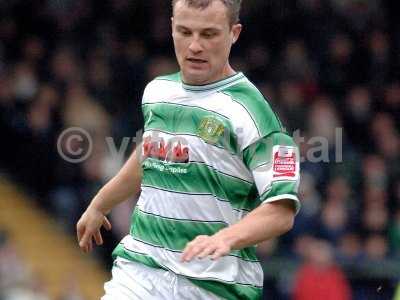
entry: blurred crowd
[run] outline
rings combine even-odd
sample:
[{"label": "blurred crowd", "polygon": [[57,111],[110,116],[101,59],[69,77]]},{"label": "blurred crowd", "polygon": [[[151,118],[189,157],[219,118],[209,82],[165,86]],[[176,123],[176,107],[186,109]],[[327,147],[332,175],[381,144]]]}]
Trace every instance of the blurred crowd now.
[{"label": "blurred crowd", "polygon": [[20,257],[18,251],[13,243],[9,239],[5,231],[0,231],[0,300],[48,300],[38,281],[35,282],[32,275]]},{"label": "blurred crowd", "polygon": [[[23,249],[17,247],[12,239],[6,231],[0,228],[0,300],[53,300],[55,299],[49,297],[47,287],[39,274],[33,272],[29,266],[22,257],[21,252]],[[70,284],[67,280],[67,287],[61,293],[56,300],[85,300],[74,281],[72,279]]]},{"label": "blurred crowd", "polygon": [[[289,280],[274,280],[274,287],[265,291],[281,298],[306,299],[389,299],[400,273],[393,269],[381,267],[400,256],[400,24],[397,19],[394,1],[366,0],[245,0],[241,17],[244,30],[232,53],[232,63],[235,68],[244,72],[261,90],[299,144],[303,160],[300,193],[302,207],[292,231],[279,240],[264,243],[257,248],[265,264],[277,257],[296,262],[295,276]],[[0,2],[0,132],[2,139],[0,150],[0,166],[18,181],[72,234],[77,220],[95,193],[121,166],[134,147],[133,139],[142,126],[140,105],[142,91],[147,82],[158,75],[177,71],[170,31],[170,1],[153,0],[139,1],[117,0],[58,0],[36,1],[9,0]],[[57,140],[62,131],[70,127],[84,128],[93,139],[93,154],[82,163],[74,164],[63,160],[58,153]],[[98,250],[99,256],[108,257],[116,242],[128,231],[130,210],[134,203],[134,198],[112,211],[113,232],[106,238],[106,246]],[[319,288],[315,288],[315,281],[330,283]]]}]

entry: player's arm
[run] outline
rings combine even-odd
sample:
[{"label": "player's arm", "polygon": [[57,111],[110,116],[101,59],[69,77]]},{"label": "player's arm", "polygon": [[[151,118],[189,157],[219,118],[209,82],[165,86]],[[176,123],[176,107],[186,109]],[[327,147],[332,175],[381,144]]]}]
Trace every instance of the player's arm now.
[{"label": "player's arm", "polygon": [[244,162],[252,172],[260,197],[261,204],[237,223],[221,230],[212,236],[199,236],[187,244],[182,257],[182,261],[189,261],[194,257],[204,258],[209,255],[214,259],[227,254],[233,250],[240,249],[280,236],[292,228],[294,221],[294,217],[300,206],[297,195],[299,180],[299,154],[298,149],[291,137],[281,132],[277,132],[256,142],[244,152]]},{"label": "player's arm", "polygon": [[[111,230],[111,225],[106,216],[116,205],[126,200],[132,196],[139,194],[142,175],[141,173],[140,160],[140,153],[135,150],[115,177],[114,177],[102,187],[95,197],[94,197],[86,210],[81,217],[76,226],[77,232],[77,238],[81,249],[85,252],[91,251],[93,247],[93,239],[97,245],[101,245],[103,241],[100,230],[103,225],[107,230]],[[137,149],[141,149],[139,145]]]},{"label": "player's arm", "polygon": [[262,204],[247,215],[239,222],[221,230],[217,233],[211,236],[198,236],[192,242],[188,243],[182,256],[182,261],[190,261],[193,257],[204,258],[210,255],[211,259],[215,259],[228,254],[233,250],[240,249],[259,243],[263,241],[277,237],[287,232],[293,227],[295,212],[293,200],[287,199],[281,200]]}]

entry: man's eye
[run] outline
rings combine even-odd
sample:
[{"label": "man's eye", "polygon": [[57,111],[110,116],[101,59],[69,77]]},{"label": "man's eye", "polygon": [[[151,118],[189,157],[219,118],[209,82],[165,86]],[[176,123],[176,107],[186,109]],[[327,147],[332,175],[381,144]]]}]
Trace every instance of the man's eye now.
[{"label": "man's eye", "polygon": [[203,33],[203,36],[206,38],[211,38],[215,36],[217,34],[213,33]]},{"label": "man's eye", "polygon": [[191,33],[187,31],[181,31],[181,34],[184,36],[189,36]]}]

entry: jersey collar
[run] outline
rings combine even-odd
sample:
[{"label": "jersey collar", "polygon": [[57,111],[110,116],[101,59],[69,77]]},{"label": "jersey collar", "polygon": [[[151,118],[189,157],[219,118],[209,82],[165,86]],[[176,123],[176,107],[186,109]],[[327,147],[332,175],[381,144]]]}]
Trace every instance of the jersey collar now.
[{"label": "jersey collar", "polygon": [[222,88],[235,82],[245,77],[243,73],[242,72],[238,72],[238,73],[232,75],[218,81],[203,85],[191,85],[187,84],[182,81],[182,87],[186,90],[192,92],[203,92]]}]

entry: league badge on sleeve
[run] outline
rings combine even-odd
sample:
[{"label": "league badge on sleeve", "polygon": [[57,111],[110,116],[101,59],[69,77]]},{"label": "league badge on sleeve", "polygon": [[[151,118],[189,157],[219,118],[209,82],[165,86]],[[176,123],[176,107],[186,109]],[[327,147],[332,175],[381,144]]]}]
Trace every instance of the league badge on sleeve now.
[{"label": "league badge on sleeve", "polygon": [[296,155],[296,148],[288,146],[273,146],[273,178],[278,178],[282,177],[291,178],[295,179],[298,172],[298,168],[299,168]]}]

